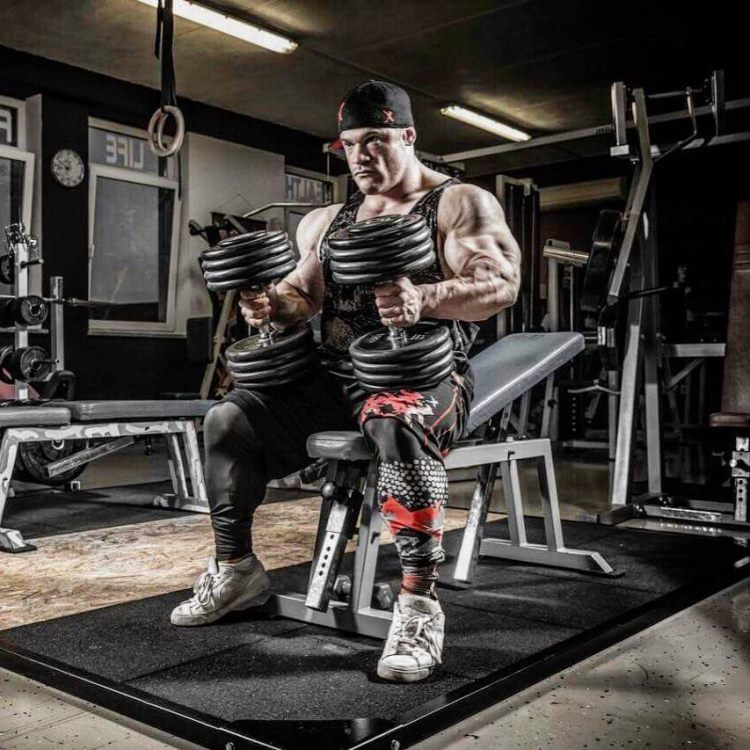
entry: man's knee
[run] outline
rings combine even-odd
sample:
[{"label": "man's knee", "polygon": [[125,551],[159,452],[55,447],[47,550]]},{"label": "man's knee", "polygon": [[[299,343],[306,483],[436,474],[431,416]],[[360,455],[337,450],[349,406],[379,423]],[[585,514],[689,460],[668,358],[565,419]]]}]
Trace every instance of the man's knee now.
[{"label": "man's knee", "polygon": [[408,457],[418,456],[422,451],[422,446],[414,433],[397,418],[383,416],[385,417],[370,417],[364,423],[362,428],[365,435],[376,449],[380,458],[384,460],[403,460]]},{"label": "man's knee", "polygon": [[236,404],[230,401],[221,401],[210,408],[206,415],[203,426],[204,442],[207,450],[229,446],[250,448],[255,444],[254,431],[244,411]]}]

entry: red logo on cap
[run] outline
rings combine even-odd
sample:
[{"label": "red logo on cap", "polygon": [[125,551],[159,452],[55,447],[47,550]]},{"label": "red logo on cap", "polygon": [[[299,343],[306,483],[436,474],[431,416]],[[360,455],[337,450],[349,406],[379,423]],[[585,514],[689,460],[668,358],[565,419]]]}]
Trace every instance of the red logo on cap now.
[{"label": "red logo on cap", "polygon": [[384,120],[384,124],[394,124],[394,115],[393,110],[389,109],[383,109]]},{"label": "red logo on cap", "polygon": [[340,105],[337,116],[337,123],[341,123],[343,119],[343,112],[345,104],[343,101]]}]

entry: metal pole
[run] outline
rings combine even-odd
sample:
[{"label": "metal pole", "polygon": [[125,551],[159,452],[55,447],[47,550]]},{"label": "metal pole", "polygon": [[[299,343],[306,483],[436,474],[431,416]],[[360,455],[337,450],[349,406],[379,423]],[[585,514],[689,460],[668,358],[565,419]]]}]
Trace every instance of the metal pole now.
[{"label": "metal pole", "polygon": [[[29,290],[28,268],[29,256],[29,247],[27,243],[28,238],[23,224],[17,224],[11,236],[15,261],[14,273],[15,279],[14,292],[17,299],[28,296]],[[27,347],[29,339],[28,331],[25,326],[15,323],[14,344],[16,350]],[[29,395],[28,383],[15,379],[14,387],[16,399],[23,400],[27,399]]]},{"label": "metal pole", "polygon": [[53,301],[51,305],[50,326],[51,358],[56,360],[56,369],[60,370],[65,369],[64,324],[64,311],[62,302],[57,303],[53,300],[64,300],[63,277],[59,276],[54,276],[50,278],[50,297]]},{"label": "metal pole", "polygon": [[612,274],[608,294],[608,304],[615,304],[619,301],[631,252],[637,236],[650,181],[653,166],[644,91],[637,88],[633,93],[633,115],[638,134],[638,167],[630,191],[624,217],[626,224],[625,230],[615,267]]},{"label": "metal pole", "polygon": [[[662,490],[662,475],[663,469],[661,443],[659,363],[660,357],[658,335],[660,329],[658,296],[652,295],[645,299],[644,352],[644,389],[646,436],[646,448],[648,475],[648,489],[650,494],[660,495]],[[656,206],[655,191],[652,185],[650,198],[651,212],[644,214],[642,225],[642,239],[641,246],[644,288],[652,288],[658,284],[658,249],[656,229]]]}]

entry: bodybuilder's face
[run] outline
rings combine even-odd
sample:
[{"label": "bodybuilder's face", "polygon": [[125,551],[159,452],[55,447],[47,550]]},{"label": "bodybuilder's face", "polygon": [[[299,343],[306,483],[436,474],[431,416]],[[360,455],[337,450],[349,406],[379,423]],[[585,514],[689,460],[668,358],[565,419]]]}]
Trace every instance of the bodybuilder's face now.
[{"label": "bodybuilder's face", "polygon": [[387,192],[401,181],[410,160],[414,158],[414,143],[417,136],[414,128],[397,129],[393,128],[360,128],[343,131],[340,135],[349,167],[358,188],[366,195]]}]

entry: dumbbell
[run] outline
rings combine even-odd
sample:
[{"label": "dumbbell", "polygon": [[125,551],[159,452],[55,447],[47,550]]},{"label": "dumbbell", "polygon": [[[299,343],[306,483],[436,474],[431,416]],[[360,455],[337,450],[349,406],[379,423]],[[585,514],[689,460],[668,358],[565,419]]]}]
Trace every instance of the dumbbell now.
[{"label": "dumbbell", "polygon": [[[421,215],[412,214],[405,216],[383,216],[357,222],[332,234],[328,240],[333,281],[342,284],[385,284],[398,277],[413,274],[431,267],[436,259],[429,227]],[[406,330],[391,326],[362,335],[352,343],[349,350],[356,378],[364,390],[371,392],[401,388],[424,388],[436,384],[448,376],[453,368],[453,341],[448,327],[434,322],[423,321]]]},{"label": "dumbbell", "polygon": [[[393,589],[390,584],[383,582],[376,582],[373,587],[373,603],[381,609],[389,611],[393,609],[393,605],[395,600]],[[341,601],[348,601],[351,594],[352,582],[350,576],[345,574],[341,574],[336,577],[333,588],[333,594]]]},{"label": "dumbbell", "polygon": [[35,346],[23,347],[15,349],[11,346],[6,346],[0,349],[0,381],[11,385],[16,380],[24,382],[45,380],[53,371],[56,363],[43,348]]},{"label": "dumbbell", "polygon": [[[207,287],[213,291],[238,290],[242,289],[267,290],[296,267],[296,261],[290,240],[285,232],[256,231],[222,240],[214,247],[201,253],[200,261]],[[305,375],[316,361],[316,348],[311,329],[304,325],[280,332],[276,331],[267,323],[260,328],[261,333],[231,344],[226,351],[227,367],[237,388],[246,389],[262,389],[290,383]]]},{"label": "dumbbell", "polygon": [[47,320],[48,308],[46,303],[42,297],[34,295],[12,299],[0,300],[0,326],[10,327],[17,323],[24,326],[41,325]]}]

